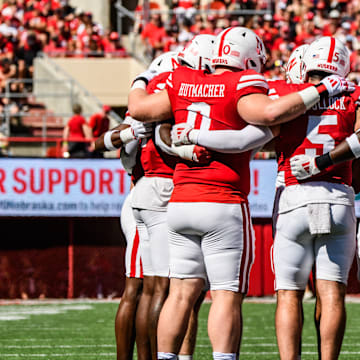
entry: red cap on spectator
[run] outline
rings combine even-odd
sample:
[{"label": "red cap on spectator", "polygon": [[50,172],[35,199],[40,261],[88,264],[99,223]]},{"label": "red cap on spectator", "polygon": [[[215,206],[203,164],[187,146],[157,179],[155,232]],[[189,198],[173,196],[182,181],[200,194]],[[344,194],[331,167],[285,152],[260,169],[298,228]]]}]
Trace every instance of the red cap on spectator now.
[{"label": "red cap on spectator", "polygon": [[307,12],[305,16],[306,20],[312,20],[314,17],[314,13],[310,12]]},{"label": "red cap on spectator", "polygon": [[91,35],[91,40],[98,41],[96,42],[100,41],[100,36],[96,34],[92,34],[94,35]]},{"label": "red cap on spectator", "polygon": [[107,105],[103,105],[103,110],[106,114],[107,113],[111,111],[111,107]]},{"label": "red cap on spectator", "polygon": [[288,25],[285,25],[281,26],[280,30],[287,33],[288,32],[290,31],[290,27]]},{"label": "red cap on spectator", "polygon": [[278,21],[284,20],[283,19],[283,17],[279,14],[274,14],[273,19],[273,20],[277,22]]},{"label": "red cap on spectator", "polygon": [[114,31],[115,32],[111,32],[109,37],[111,41],[112,40],[116,40],[120,38],[119,37],[118,33]]},{"label": "red cap on spectator", "polygon": [[321,10],[325,9],[326,5],[325,4],[323,1],[319,1],[316,7],[317,7],[317,9]]}]

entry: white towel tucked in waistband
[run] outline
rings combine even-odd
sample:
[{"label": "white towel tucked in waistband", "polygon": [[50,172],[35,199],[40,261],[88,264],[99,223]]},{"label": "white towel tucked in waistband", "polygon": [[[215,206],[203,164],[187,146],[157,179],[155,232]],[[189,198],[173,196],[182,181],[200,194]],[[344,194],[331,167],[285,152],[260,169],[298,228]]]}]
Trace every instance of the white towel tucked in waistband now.
[{"label": "white towel tucked in waistband", "polygon": [[331,230],[330,204],[326,203],[315,203],[313,204],[309,204],[307,205],[309,224],[310,235],[323,234],[329,234]]}]

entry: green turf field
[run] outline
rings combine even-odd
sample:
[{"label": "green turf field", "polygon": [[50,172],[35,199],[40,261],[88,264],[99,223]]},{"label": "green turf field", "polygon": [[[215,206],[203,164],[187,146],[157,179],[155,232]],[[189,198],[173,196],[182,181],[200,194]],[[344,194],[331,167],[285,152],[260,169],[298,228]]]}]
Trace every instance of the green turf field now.
[{"label": "green turf field", "polygon": [[[6,305],[0,306],[0,360],[22,359],[31,360],[37,359],[80,360],[115,359],[114,318],[117,307],[117,302],[76,302],[46,303],[38,302],[31,305]],[[241,349],[241,359],[278,359],[274,327],[275,303],[263,303],[245,302],[244,307],[244,324],[243,339]],[[347,303],[348,321],[347,329],[340,359],[360,359],[360,354],[360,304],[354,303]],[[316,339],[312,320],[313,302],[305,303],[305,324],[303,336],[303,354],[302,359],[317,359],[316,352]],[[206,331],[206,319],[210,304],[203,304],[201,311],[198,338],[195,359],[211,359],[211,351]]]}]

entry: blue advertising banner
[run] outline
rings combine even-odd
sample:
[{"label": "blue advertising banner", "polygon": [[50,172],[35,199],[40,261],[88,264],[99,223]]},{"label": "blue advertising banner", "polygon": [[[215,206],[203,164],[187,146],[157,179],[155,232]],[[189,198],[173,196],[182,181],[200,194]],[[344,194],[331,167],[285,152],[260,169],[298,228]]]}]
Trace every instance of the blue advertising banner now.
[{"label": "blue advertising banner", "polygon": [[[130,178],[118,159],[46,159],[2,158],[0,162],[0,216],[88,217],[119,217],[123,203],[130,189]],[[250,211],[253,218],[271,218],[272,210],[275,193],[275,184],[277,168],[276,160],[255,160],[250,163],[251,179],[251,188],[249,196]],[[360,216],[360,197],[359,195],[355,205],[357,216]]]}]

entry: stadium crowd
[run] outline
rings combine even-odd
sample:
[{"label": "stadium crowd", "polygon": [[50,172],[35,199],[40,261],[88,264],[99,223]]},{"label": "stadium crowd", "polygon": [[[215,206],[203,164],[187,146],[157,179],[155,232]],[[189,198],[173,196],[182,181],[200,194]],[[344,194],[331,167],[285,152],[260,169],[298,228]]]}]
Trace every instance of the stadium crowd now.
[{"label": "stadium crowd", "polygon": [[[150,22],[143,27],[140,20],[136,27],[147,47],[147,50],[153,57],[164,51],[179,51],[194,35],[203,34],[211,34],[216,35],[229,26],[243,26],[253,29],[263,40],[267,50],[268,60],[265,73],[267,78],[283,78],[285,73],[281,71],[282,66],[287,63],[290,54],[297,46],[310,43],[320,36],[335,36],[345,43],[351,52],[351,72],[360,73],[360,2],[356,0],[343,1],[320,0],[292,1],[280,0],[272,1],[269,7],[269,1],[264,0],[260,1],[242,0],[236,1],[214,0],[206,5],[196,1],[174,1],[169,7],[174,10],[173,15],[163,22],[164,16],[158,13],[151,15]],[[272,10],[268,13],[259,15],[246,15],[232,14],[231,10]],[[195,11],[186,12],[189,8]],[[179,8],[185,10],[180,12]],[[207,10],[211,11],[206,15]]]},{"label": "stadium crowd", "polygon": [[0,97],[0,113],[7,104],[10,114],[16,114],[20,109],[25,111],[32,105],[27,96],[5,96],[9,93],[29,93],[32,89],[32,82],[8,81],[14,79],[31,79],[33,75],[33,65],[34,59],[41,51],[52,57],[74,57],[78,58],[89,57],[126,57],[127,53],[121,42],[120,36],[117,32],[104,29],[102,25],[94,21],[92,13],[78,10],[67,0],[3,0],[0,12],[0,92],[5,95]]}]

